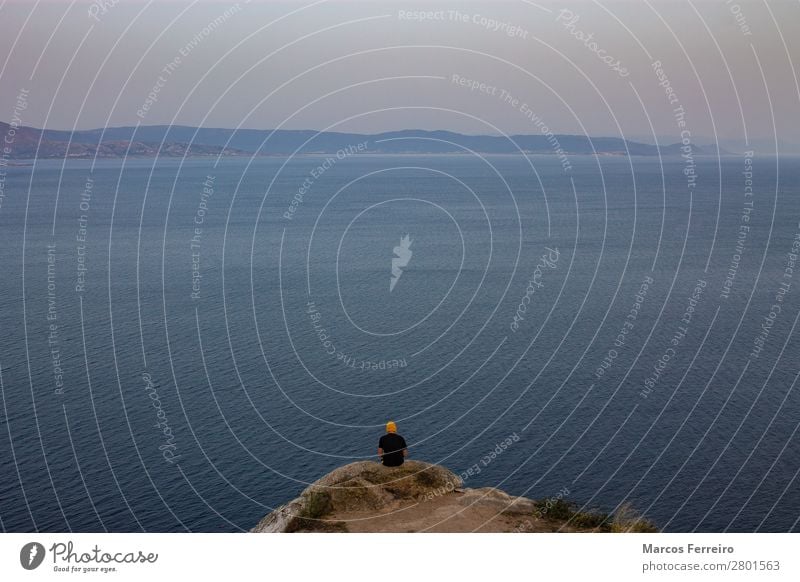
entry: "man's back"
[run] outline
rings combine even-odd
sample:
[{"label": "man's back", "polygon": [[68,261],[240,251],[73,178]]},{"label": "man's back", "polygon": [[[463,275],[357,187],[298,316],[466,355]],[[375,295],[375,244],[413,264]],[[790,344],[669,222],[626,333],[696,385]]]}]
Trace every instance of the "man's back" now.
[{"label": "man's back", "polygon": [[399,466],[403,464],[404,458],[404,449],[406,449],[406,443],[402,436],[391,432],[382,436],[379,441],[379,447],[383,452],[382,459],[384,466]]}]

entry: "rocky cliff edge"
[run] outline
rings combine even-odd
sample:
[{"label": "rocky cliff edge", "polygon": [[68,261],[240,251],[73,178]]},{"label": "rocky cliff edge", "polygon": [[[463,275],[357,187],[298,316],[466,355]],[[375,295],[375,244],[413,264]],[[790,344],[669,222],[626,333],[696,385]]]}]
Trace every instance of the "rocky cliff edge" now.
[{"label": "rocky cliff edge", "polygon": [[310,485],[295,499],[269,513],[250,531],[258,533],[281,532],[494,532],[657,531],[654,525],[637,515],[626,506],[613,515],[577,510],[575,505],[560,497],[537,501],[522,497],[515,497],[495,488],[462,488],[462,480],[455,474],[442,466],[411,460],[398,467],[387,467],[372,461],[355,462],[336,469]]}]

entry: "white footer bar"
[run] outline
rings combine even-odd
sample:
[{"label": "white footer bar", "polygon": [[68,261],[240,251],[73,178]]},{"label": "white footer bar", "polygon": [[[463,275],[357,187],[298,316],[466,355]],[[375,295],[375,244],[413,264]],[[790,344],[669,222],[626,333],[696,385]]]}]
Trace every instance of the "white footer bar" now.
[{"label": "white footer bar", "polygon": [[433,580],[435,575],[459,582],[551,579],[578,580],[612,579],[616,581],[643,580],[800,580],[800,534],[552,534],[526,534],[6,534],[0,535],[0,580],[190,580],[248,580],[256,576],[265,580],[312,580],[354,582],[389,578],[396,582]]}]

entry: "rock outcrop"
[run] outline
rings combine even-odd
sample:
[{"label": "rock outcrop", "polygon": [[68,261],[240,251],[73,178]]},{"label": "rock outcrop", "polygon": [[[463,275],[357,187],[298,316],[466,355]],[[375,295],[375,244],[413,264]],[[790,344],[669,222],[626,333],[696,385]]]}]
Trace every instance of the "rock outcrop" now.
[{"label": "rock outcrop", "polygon": [[[574,507],[562,499],[539,501],[513,496],[493,487],[462,489],[462,480],[455,474],[441,466],[411,460],[398,467],[385,467],[375,462],[365,461],[348,464],[333,471],[307,487],[300,496],[265,516],[251,531],[257,533],[280,532],[474,532],[611,531],[627,531],[610,516],[574,511]],[[651,531],[656,529],[648,522],[629,514],[630,531]]]}]

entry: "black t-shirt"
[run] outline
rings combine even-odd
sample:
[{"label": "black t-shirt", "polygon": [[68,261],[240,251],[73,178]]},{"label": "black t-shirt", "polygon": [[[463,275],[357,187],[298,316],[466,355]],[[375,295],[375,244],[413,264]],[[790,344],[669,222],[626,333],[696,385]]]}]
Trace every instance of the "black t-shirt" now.
[{"label": "black t-shirt", "polygon": [[395,433],[387,433],[379,439],[379,446],[383,451],[382,461],[385,466],[398,466],[402,465],[404,460],[403,451],[406,447],[406,443],[402,436]]}]

